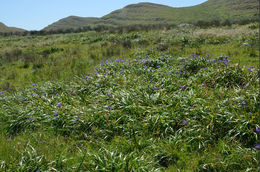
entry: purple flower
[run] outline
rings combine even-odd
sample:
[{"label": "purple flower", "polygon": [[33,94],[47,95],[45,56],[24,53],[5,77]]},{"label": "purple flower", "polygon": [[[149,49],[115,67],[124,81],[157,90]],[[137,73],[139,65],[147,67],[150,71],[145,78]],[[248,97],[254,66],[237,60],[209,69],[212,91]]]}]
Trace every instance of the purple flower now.
[{"label": "purple flower", "polygon": [[57,106],[56,104],[56,107],[60,108],[61,106],[60,102]]},{"label": "purple flower", "polygon": [[4,92],[2,91],[1,90],[0,94],[4,95]]},{"label": "purple flower", "polygon": [[90,76],[86,76],[85,79],[88,79],[89,77]]},{"label": "purple flower", "polygon": [[183,72],[180,70],[177,72],[180,74]]},{"label": "purple flower", "polygon": [[224,63],[227,67],[228,63],[227,60],[226,62],[225,60]]},{"label": "purple flower", "polygon": [[108,109],[111,110],[111,108],[112,107],[108,106]]},{"label": "purple flower", "polygon": [[125,62],[122,58],[121,61],[121,62]]},{"label": "purple flower", "polygon": [[167,72],[166,75],[167,77],[169,74],[169,72]]},{"label": "purple flower", "polygon": [[120,60],[118,59],[116,59],[115,62],[120,62]]},{"label": "purple flower", "polygon": [[246,102],[244,101],[242,102],[241,103],[242,106],[246,105]]},{"label": "purple flower", "polygon": [[183,92],[185,90],[185,86],[182,86],[180,87]]},{"label": "purple flower", "polygon": [[185,120],[183,120],[183,125],[187,125],[188,122]]},{"label": "purple flower", "polygon": [[258,150],[260,150],[260,144],[259,144],[254,147]]},{"label": "purple flower", "polygon": [[29,118],[31,121],[35,119],[32,117]]},{"label": "purple flower", "polygon": [[35,82],[34,84],[33,82],[32,86],[36,86]]},{"label": "purple flower", "polygon": [[252,69],[250,68],[248,68],[248,72],[252,72]]},{"label": "purple flower", "polygon": [[207,70],[208,68],[209,67],[205,67],[204,70]]},{"label": "purple flower", "polygon": [[260,134],[260,128],[258,127],[256,127],[256,132]]},{"label": "purple flower", "polygon": [[108,93],[107,96],[110,97],[113,95],[110,93]]},{"label": "purple flower", "polygon": [[158,88],[159,87],[154,87],[154,90],[157,90]]},{"label": "purple flower", "polygon": [[27,101],[27,100],[26,96],[23,100],[26,101]]},{"label": "purple flower", "polygon": [[78,118],[77,116],[76,120],[80,120],[79,116]]},{"label": "purple flower", "polygon": [[58,113],[56,112],[53,114],[56,116],[58,116]]},{"label": "purple flower", "polygon": [[112,84],[115,86],[117,86],[117,84],[115,83]]}]

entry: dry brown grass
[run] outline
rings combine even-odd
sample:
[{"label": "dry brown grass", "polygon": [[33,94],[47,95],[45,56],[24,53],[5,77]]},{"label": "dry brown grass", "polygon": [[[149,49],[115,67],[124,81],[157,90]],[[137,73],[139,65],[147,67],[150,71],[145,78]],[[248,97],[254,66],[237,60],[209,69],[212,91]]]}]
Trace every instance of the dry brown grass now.
[{"label": "dry brown grass", "polygon": [[193,36],[197,37],[202,35],[217,36],[234,36],[242,34],[250,34],[257,33],[258,31],[258,29],[251,29],[248,27],[254,24],[249,24],[247,25],[242,25],[244,26],[237,25],[233,25],[229,27],[228,26],[224,27],[215,28],[199,29],[198,29],[193,32]]}]

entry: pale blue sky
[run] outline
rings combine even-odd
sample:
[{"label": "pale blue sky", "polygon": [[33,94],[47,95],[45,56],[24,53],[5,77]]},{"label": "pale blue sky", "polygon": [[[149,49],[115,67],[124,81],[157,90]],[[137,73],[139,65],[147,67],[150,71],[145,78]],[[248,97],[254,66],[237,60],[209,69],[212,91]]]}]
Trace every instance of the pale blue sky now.
[{"label": "pale blue sky", "polygon": [[39,30],[56,21],[62,18],[73,15],[77,16],[88,17],[101,17],[115,10],[122,8],[127,5],[135,3],[144,2],[149,2],[161,4],[170,6],[175,7],[183,7],[196,5],[206,1],[207,0],[143,0],[145,1],[139,0],[1,0],[0,11],[0,22],[2,22],[8,26],[23,28],[29,30]]}]

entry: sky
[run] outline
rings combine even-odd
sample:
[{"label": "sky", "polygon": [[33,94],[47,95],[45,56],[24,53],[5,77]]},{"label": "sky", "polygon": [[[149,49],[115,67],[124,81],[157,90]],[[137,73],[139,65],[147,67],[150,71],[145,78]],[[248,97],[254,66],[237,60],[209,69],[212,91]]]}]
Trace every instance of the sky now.
[{"label": "sky", "polygon": [[1,0],[0,13],[0,21],[8,26],[16,27],[21,28],[28,30],[40,30],[48,25],[61,19],[73,15],[73,16],[90,17],[101,17],[115,10],[122,8],[127,5],[136,3],[145,2],[149,2],[166,5],[174,7],[184,7],[196,5],[204,2],[207,0],[147,0],[143,1],[137,0]]}]

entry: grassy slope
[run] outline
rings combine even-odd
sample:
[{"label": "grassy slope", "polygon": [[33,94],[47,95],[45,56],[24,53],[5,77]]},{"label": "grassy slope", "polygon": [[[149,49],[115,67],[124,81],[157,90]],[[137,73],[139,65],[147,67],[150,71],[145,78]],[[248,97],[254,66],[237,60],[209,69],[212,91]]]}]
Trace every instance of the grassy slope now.
[{"label": "grassy slope", "polygon": [[[257,29],[253,30],[249,29],[250,24],[245,26],[237,26],[207,29],[185,28],[180,27],[172,30],[164,31],[136,32],[125,34],[117,34],[88,32],[79,34],[56,35],[32,37],[6,37],[0,38],[0,56],[2,60],[0,68],[0,88],[5,90],[21,88],[33,82],[47,81],[52,79],[59,80],[70,80],[76,75],[91,72],[96,64],[102,59],[125,57],[129,56],[135,52],[140,48],[147,52],[159,49],[172,53],[176,56],[188,56],[194,53],[203,55],[209,53],[216,57],[223,55],[228,55],[236,63],[240,63],[247,66],[259,64],[257,56],[259,52],[256,40]],[[250,42],[250,44],[245,44],[244,40]],[[128,39],[131,43],[126,43]]]},{"label": "grassy slope", "polygon": [[26,31],[23,29],[13,27],[9,27],[4,24],[0,22],[0,32],[19,32]]},{"label": "grassy slope", "polygon": [[[45,30],[51,30],[64,29],[69,29],[73,28],[78,29],[76,28],[82,27],[94,25],[103,24],[106,22],[99,18],[94,18],[86,17],[88,18],[74,16],[70,16],[70,17],[65,18],[58,21],[54,23],[49,26],[46,27]],[[108,22],[107,24],[109,24]]]},{"label": "grassy slope", "polygon": [[[137,4],[129,5],[122,9],[117,10],[101,18],[95,23],[92,22],[88,23],[88,18],[67,18],[63,20],[62,21],[64,24],[64,20],[68,23],[72,23],[68,27],[81,27],[90,24],[101,24],[106,25],[108,24],[116,26],[120,25],[139,24],[151,24],[166,23],[177,24],[187,22],[195,22],[199,20],[210,21],[216,19],[220,20],[231,19],[252,18],[256,18],[258,13],[259,6],[257,0],[235,0],[231,1],[225,0],[211,0],[199,5],[191,7],[179,8],[174,8],[167,6],[157,4],[149,3],[141,3]],[[48,30],[56,28],[62,28],[64,25],[59,22],[51,25],[44,29]],[[78,20],[82,21],[75,23],[74,20]]]},{"label": "grassy slope", "polygon": [[156,51],[146,54],[141,48],[129,59],[108,60],[98,65],[92,74],[76,77],[68,82],[56,82],[52,81],[27,87],[24,91],[10,94],[6,92],[0,93],[0,120],[1,124],[0,147],[0,164],[3,171],[108,171],[203,171],[257,171],[257,157],[260,153],[254,148],[258,141],[256,129],[259,125],[258,117],[259,105],[258,99],[259,87],[258,69],[252,66],[250,70],[241,66],[235,65],[225,57],[216,58],[210,55],[200,56],[194,55],[188,58],[181,58]]},{"label": "grassy slope", "polygon": [[259,80],[258,76],[259,68],[259,37],[258,30],[249,25],[205,29],[182,27],[171,30],[156,30],[147,32],[143,31],[119,34],[88,32],[84,33],[57,35],[16,37],[0,37],[0,133],[0,171],[95,171],[104,169],[108,171],[205,171],[259,171],[257,161],[260,157],[259,152],[254,147],[259,143],[256,129],[259,125]]}]

